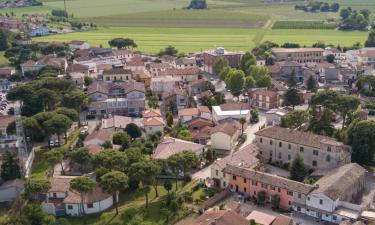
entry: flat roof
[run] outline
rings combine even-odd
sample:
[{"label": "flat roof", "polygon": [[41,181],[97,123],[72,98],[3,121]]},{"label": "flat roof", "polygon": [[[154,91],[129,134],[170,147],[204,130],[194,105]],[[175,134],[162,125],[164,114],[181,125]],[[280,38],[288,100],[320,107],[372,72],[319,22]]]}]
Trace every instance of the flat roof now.
[{"label": "flat roof", "polygon": [[238,110],[234,110],[222,111],[221,107],[219,106],[212,106],[212,110],[216,112],[215,113],[219,116],[223,116],[240,115],[246,115],[248,114],[250,110],[246,109]]}]

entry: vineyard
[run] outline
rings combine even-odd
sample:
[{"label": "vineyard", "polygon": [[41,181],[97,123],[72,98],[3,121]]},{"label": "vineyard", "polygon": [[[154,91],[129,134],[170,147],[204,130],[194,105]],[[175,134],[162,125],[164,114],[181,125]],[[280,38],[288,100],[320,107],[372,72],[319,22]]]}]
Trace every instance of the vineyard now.
[{"label": "vineyard", "polygon": [[336,29],[337,26],[336,23],[329,23],[321,21],[276,21],[273,26],[272,28],[275,29],[320,29],[331,30]]}]

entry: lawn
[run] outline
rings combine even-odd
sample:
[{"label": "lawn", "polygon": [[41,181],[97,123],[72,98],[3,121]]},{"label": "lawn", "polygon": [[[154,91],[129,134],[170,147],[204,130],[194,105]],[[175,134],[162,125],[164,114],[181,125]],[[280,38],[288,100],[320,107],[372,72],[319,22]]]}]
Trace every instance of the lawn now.
[{"label": "lawn", "polygon": [[134,39],[138,46],[138,50],[148,53],[157,53],[163,48],[169,45],[173,45],[181,52],[187,53],[212,48],[215,46],[222,46],[229,50],[250,50],[254,45],[253,39],[258,31],[258,29],[222,28],[165,28],[139,27],[135,28],[127,27],[119,27],[115,28],[100,28],[96,31],[91,31],[79,33],[73,33],[61,35],[57,35],[35,38],[34,41],[63,41],[67,42],[71,40],[78,39],[86,40],[91,44],[97,46],[108,46],[108,41],[113,38],[120,37],[126,37]]}]

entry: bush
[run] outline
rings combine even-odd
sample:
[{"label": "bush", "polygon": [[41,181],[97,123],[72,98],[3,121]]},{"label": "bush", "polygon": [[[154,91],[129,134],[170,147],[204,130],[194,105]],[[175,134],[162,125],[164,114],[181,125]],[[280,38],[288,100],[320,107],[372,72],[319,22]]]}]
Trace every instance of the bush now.
[{"label": "bush", "polygon": [[188,173],[184,175],[184,182],[188,183],[189,182],[192,180],[192,177],[190,173]]}]

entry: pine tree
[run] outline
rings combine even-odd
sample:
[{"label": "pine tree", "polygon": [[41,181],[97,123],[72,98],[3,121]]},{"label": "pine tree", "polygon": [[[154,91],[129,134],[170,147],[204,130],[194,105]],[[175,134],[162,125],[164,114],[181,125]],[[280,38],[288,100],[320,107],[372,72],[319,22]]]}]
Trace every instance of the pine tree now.
[{"label": "pine tree", "polygon": [[290,88],[295,87],[297,86],[298,82],[298,80],[297,80],[295,71],[294,68],[287,81],[287,82]]},{"label": "pine tree", "polygon": [[3,162],[1,166],[1,177],[4,181],[13,180],[19,178],[21,178],[21,170],[18,159],[15,153],[9,152],[11,151],[6,151],[6,152],[3,157]]},{"label": "pine tree", "polygon": [[297,154],[293,160],[291,165],[290,168],[290,179],[301,182],[303,181],[308,172],[308,168],[307,168],[299,154]]},{"label": "pine tree", "polygon": [[316,91],[317,87],[317,83],[313,76],[311,75],[310,75],[306,83],[307,90],[314,92]]}]

